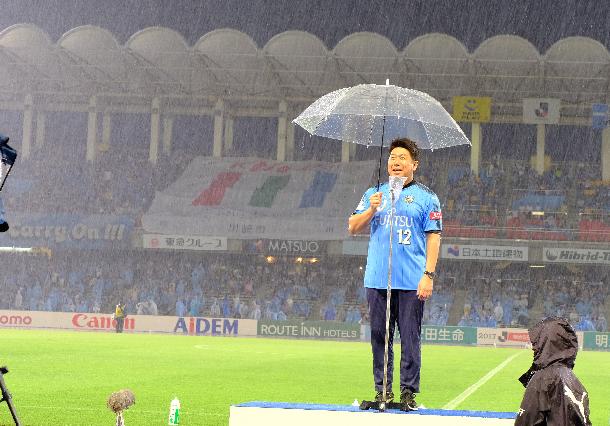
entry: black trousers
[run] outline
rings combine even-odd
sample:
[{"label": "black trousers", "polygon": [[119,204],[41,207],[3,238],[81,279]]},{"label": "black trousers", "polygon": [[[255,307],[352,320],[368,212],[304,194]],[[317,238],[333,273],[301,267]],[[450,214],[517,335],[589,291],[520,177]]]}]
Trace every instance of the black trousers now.
[{"label": "black trousers", "polygon": [[117,333],[121,333],[123,332],[124,324],[124,317],[119,317],[115,319],[116,321],[116,331]]},{"label": "black trousers", "polygon": [[[424,301],[419,300],[415,290],[392,290],[390,305],[390,321],[389,334],[387,391],[392,391],[394,358],[393,347],[394,330],[397,324],[400,335],[401,347],[400,374],[400,391],[407,389],[415,393],[419,392],[421,360],[421,326],[424,308]],[[366,288],[367,294],[371,332],[371,343],[373,358],[373,372],[376,391],[383,391],[383,385],[387,290]]]}]

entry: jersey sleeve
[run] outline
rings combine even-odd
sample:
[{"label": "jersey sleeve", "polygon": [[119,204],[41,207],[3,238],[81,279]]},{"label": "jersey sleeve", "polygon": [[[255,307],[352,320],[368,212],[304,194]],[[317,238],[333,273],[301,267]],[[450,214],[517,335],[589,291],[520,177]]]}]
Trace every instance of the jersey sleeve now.
[{"label": "jersey sleeve", "polygon": [[442,215],[439,198],[435,194],[431,194],[429,199],[427,208],[425,212],[424,225],[424,232],[442,232]]},{"label": "jersey sleeve", "polygon": [[369,188],[364,194],[361,199],[358,205],[354,211],[353,214],[358,214],[362,213],[367,210],[370,206],[370,196],[373,194],[374,188]]}]

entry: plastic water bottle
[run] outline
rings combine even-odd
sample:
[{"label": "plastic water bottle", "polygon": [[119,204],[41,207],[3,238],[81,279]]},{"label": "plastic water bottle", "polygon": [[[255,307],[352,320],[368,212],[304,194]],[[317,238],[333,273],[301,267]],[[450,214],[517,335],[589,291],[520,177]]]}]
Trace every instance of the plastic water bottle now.
[{"label": "plastic water bottle", "polygon": [[168,424],[172,426],[177,425],[179,425],[180,417],[180,402],[176,396],[171,402],[170,407],[169,416],[169,420]]}]

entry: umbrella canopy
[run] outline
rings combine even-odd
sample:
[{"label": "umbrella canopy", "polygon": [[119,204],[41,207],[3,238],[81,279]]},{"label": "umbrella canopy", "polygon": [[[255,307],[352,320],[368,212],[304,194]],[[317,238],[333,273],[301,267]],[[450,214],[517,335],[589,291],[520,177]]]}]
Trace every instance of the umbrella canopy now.
[{"label": "umbrella canopy", "polygon": [[6,136],[0,133],[0,161],[5,164],[13,165],[15,161],[17,156],[17,152],[13,148],[8,145],[9,137]]},{"label": "umbrella canopy", "polygon": [[[17,153],[15,149],[14,149],[8,145],[9,138],[6,136],[0,133],[0,191],[1,191],[8,176],[17,157]],[[9,166],[7,170],[5,165]],[[0,210],[1,211],[1,205]]]},{"label": "umbrella canopy", "polygon": [[391,85],[363,84],[331,92],[315,101],[293,121],[311,134],[369,146],[387,146],[389,141],[398,138],[410,138],[422,149],[438,149],[471,143],[451,116],[436,99],[423,92]]}]

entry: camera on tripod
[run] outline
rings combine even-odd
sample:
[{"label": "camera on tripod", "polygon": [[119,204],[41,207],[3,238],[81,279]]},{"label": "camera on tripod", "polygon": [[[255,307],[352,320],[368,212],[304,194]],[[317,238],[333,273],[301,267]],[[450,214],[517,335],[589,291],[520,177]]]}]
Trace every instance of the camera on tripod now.
[{"label": "camera on tripod", "polygon": [[10,372],[6,366],[0,366],[0,386],[1,394],[2,398],[0,399],[0,403],[6,402],[9,408],[12,417],[14,421],[16,426],[22,426],[19,420],[14,406],[12,401],[12,397],[4,381],[4,375]]},{"label": "camera on tripod", "polygon": [[[12,168],[17,157],[17,151],[8,145],[9,137],[6,136],[0,133],[0,191],[1,191]],[[0,232],[5,232],[10,228],[4,217],[5,212],[1,196],[0,198]]]}]

